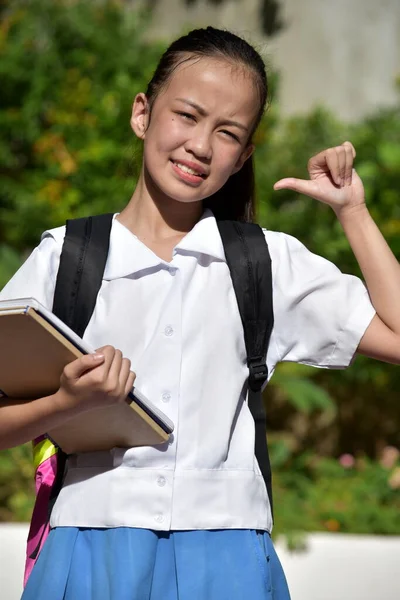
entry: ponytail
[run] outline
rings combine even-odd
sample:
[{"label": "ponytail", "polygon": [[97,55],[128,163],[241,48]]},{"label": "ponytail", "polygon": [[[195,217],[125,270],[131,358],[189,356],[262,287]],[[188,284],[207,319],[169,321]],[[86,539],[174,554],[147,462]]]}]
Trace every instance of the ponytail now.
[{"label": "ponytail", "polygon": [[246,160],[241,169],[227,180],[223,187],[203,202],[205,208],[211,209],[217,219],[222,220],[235,220],[243,222],[253,222],[255,218],[255,184],[253,156]]}]

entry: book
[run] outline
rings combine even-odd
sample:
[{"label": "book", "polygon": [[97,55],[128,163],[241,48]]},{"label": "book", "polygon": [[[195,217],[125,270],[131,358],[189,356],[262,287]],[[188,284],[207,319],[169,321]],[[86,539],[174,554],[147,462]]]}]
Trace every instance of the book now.
[{"label": "book", "polygon": [[[85,354],[95,352],[90,346],[50,311],[33,298],[23,298],[4,301],[0,301],[0,398],[30,400],[54,394],[60,388],[60,377],[66,364]],[[91,409],[84,412],[46,433],[51,440],[67,454],[110,449],[114,447],[128,447],[160,444],[167,441],[174,428],[172,421],[144,396],[135,386],[124,402],[102,408]]]}]

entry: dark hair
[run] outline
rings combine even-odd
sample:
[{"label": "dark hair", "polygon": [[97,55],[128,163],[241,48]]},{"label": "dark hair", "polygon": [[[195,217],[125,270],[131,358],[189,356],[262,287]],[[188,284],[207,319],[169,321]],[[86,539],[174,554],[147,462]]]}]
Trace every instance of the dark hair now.
[{"label": "dark hair", "polygon": [[[197,29],[178,39],[171,44],[162,56],[146,91],[146,95],[150,103],[150,107],[162,89],[168,82],[175,69],[181,64],[193,57],[215,57],[230,61],[236,66],[246,67],[253,75],[255,85],[259,95],[259,109],[254,126],[248,141],[250,144],[251,138],[263,115],[268,95],[268,86],[264,62],[256,50],[243,39],[228,31],[208,27],[204,29]],[[231,219],[243,221],[253,221],[255,212],[254,159],[250,157],[239,171],[231,176],[220,190],[208,198],[204,200],[204,206],[210,208],[218,219]]]}]

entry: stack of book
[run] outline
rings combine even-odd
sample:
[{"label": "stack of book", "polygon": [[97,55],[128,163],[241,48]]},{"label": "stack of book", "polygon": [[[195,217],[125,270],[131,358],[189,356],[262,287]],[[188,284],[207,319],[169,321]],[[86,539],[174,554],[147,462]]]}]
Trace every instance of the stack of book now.
[{"label": "stack of book", "polygon": [[[53,394],[60,388],[60,377],[66,364],[94,350],[59,319],[32,297],[0,302],[0,396],[7,401],[28,401]],[[129,447],[161,444],[168,440],[174,426],[171,420],[134,387],[125,402],[102,408],[91,409],[81,413],[53,430],[44,433],[66,453],[106,450],[116,447]]]}]

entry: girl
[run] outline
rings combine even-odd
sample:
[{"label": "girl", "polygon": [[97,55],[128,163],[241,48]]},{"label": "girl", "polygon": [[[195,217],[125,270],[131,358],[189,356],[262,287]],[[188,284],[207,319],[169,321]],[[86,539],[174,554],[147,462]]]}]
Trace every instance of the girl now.
[{"label": "girl", "polygon": [[[139,388],[175,422],[175,435],[166,445],[70,456],[65,480],[51,517],[51,531],[23,594],[23,600],[196,600],[289,599],[288,587],[270,538],[272,522],[267,493],[254,453],[254,424],[245,401],[247,372],[243,331],[215,216],[251,221],[253,212],[252,136],[262,116],[268,94],[264,63],[254,49],[234,34],[209,28],[192,32],[174,42],[164,54],[146,91],[134,99],[131,122],[132,130],[144,143],[141,177],[127,206],[113,221],[107,265],[94,313],[84,336],[99,352],[72,362],[63,372],[58,393],[21,406],[18,402],[0,407],[0,437],[2,449],[28,441],[90,408],[123,401],[135,378]],[[265,232],[272,260],[275,322],[268,353],[268,371],[271,376],[278,361],[294,361],[330,368],[347,367],[356,351],[390,362],[400,363],[399,266],[365,207],[362,182],[353,170],[354,148],[349,142],[314,156],[309,163],[310,181],[283,179],[274,189],[290,188],[330,205],[342,225],[362,269],[368,291],[357,278],[341,274],[334,265],[308,251],[298,241],[283,233]],[[62,227],[44,233],[41,243],[2,292],[1,298],[32,296],[50,308],[64,232]]]}]

